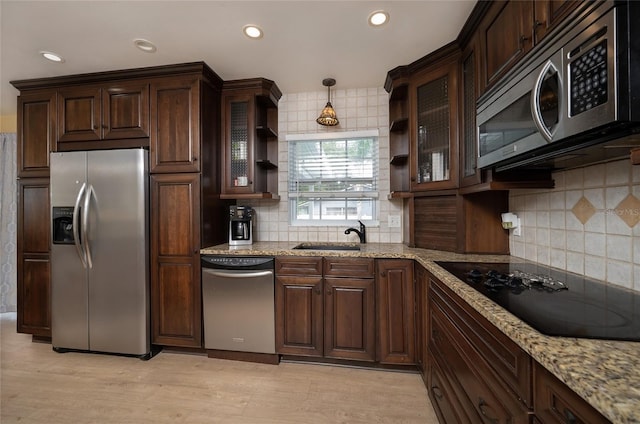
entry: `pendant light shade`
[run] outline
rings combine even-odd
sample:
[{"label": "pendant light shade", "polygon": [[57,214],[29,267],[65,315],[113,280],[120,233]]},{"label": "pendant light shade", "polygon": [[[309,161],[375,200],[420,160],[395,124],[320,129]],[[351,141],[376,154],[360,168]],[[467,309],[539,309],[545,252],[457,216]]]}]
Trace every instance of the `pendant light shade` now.
[{"label": "pendant light shade", "polygon": [[334,110],[330,100],[330,87],[336,84],[335,79],[331,78],[327,78],[322,81],[323,85],[327,87],[328,91],[328,100],[320,115],[316,120],[317,123],[324,126],[335,126],[339,124],[335,110]]}]

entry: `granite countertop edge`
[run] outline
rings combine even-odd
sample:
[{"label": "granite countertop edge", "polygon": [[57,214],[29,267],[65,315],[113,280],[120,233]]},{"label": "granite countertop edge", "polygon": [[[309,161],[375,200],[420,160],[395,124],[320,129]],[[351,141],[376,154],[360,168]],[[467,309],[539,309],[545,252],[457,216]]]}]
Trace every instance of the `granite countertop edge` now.
[{"label": "granite countertop edge", "polygon": [[[233,246],[224,244],[201,249],[200,254],[229,255],[287,256],[325,256],[414,259],[449,287],[472,307],[508,336],[534,359],[614,423],[640,423],[640,343],[635,342],[613,341],[546,336],[537,331],[436,264],[435,261],[504,262],[513,258],[507,255],[460,254],[426,249],[411,248],[399,243],[369,243],[360,245],[360,250],[296,250],[292,248],[300,242],[258,242],[248,246]],[[321,242],[313,244],[330,244]]]}]

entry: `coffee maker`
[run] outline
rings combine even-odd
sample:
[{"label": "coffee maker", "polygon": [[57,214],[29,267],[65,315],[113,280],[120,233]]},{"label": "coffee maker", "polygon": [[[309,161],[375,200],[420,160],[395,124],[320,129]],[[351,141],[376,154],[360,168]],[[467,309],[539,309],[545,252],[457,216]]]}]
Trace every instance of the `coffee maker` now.
[{"label": "coffee maker", "polygon": [[232,205],[229,209],[230,213],[229,234],[229,246],[248,245],[252,245],[252,220],[254,213],[253,207]]}]

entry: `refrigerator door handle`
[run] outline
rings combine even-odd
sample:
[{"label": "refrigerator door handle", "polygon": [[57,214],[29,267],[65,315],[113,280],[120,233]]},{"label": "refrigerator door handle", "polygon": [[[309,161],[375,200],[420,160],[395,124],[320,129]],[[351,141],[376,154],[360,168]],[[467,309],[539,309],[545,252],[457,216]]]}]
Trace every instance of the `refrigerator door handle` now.
[{"label": "refrigerator door handle", "polygon": [[87,190],[86,189],[82,214],[82,235],[84,242],[84,247],[86,258],[86,262],[89,269],[93,268],[92,267],[92,259],[90,247],[90,242],[88,238],[88,232],[89,210],[92,196],[94,192],[93,187],[90,183]]},{"label": "refrigerator door handle", "polygon": [[[79,225],[79,221],[80,203],[82,199],[86,189],[86,182],[82,184],[82,185],[78,193],[74,207],[72,221],[72,227],[74,240],[74,244],[79,257],[83,265],[83,268],[87,269],[86,255],[82,243],[85,239],[84,238],[84,234],[82,239],[80,238]],[[84,228],[84,222],[83,225]]]}]

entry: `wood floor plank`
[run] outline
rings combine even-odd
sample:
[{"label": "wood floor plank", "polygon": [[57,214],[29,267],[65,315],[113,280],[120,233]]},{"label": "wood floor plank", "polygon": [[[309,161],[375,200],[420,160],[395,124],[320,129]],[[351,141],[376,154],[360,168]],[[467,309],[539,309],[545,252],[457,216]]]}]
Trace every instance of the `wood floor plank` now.
[{"label": "wood floor plank", "polygon": [[172,352],[162,352],[148,361],[117,356],[70,352],[63,354],[55,353],[49,344],[31,342],[31,336],[16,333],[16,313],[0,313],[0,423],[5,424],[75,423],[118,424],[167,423],[282,424],[387,424],[436,424],[437,420],[419,374],[284,362],[279,365],[258,364],[209,358],[204,355],[191,355]]}]

